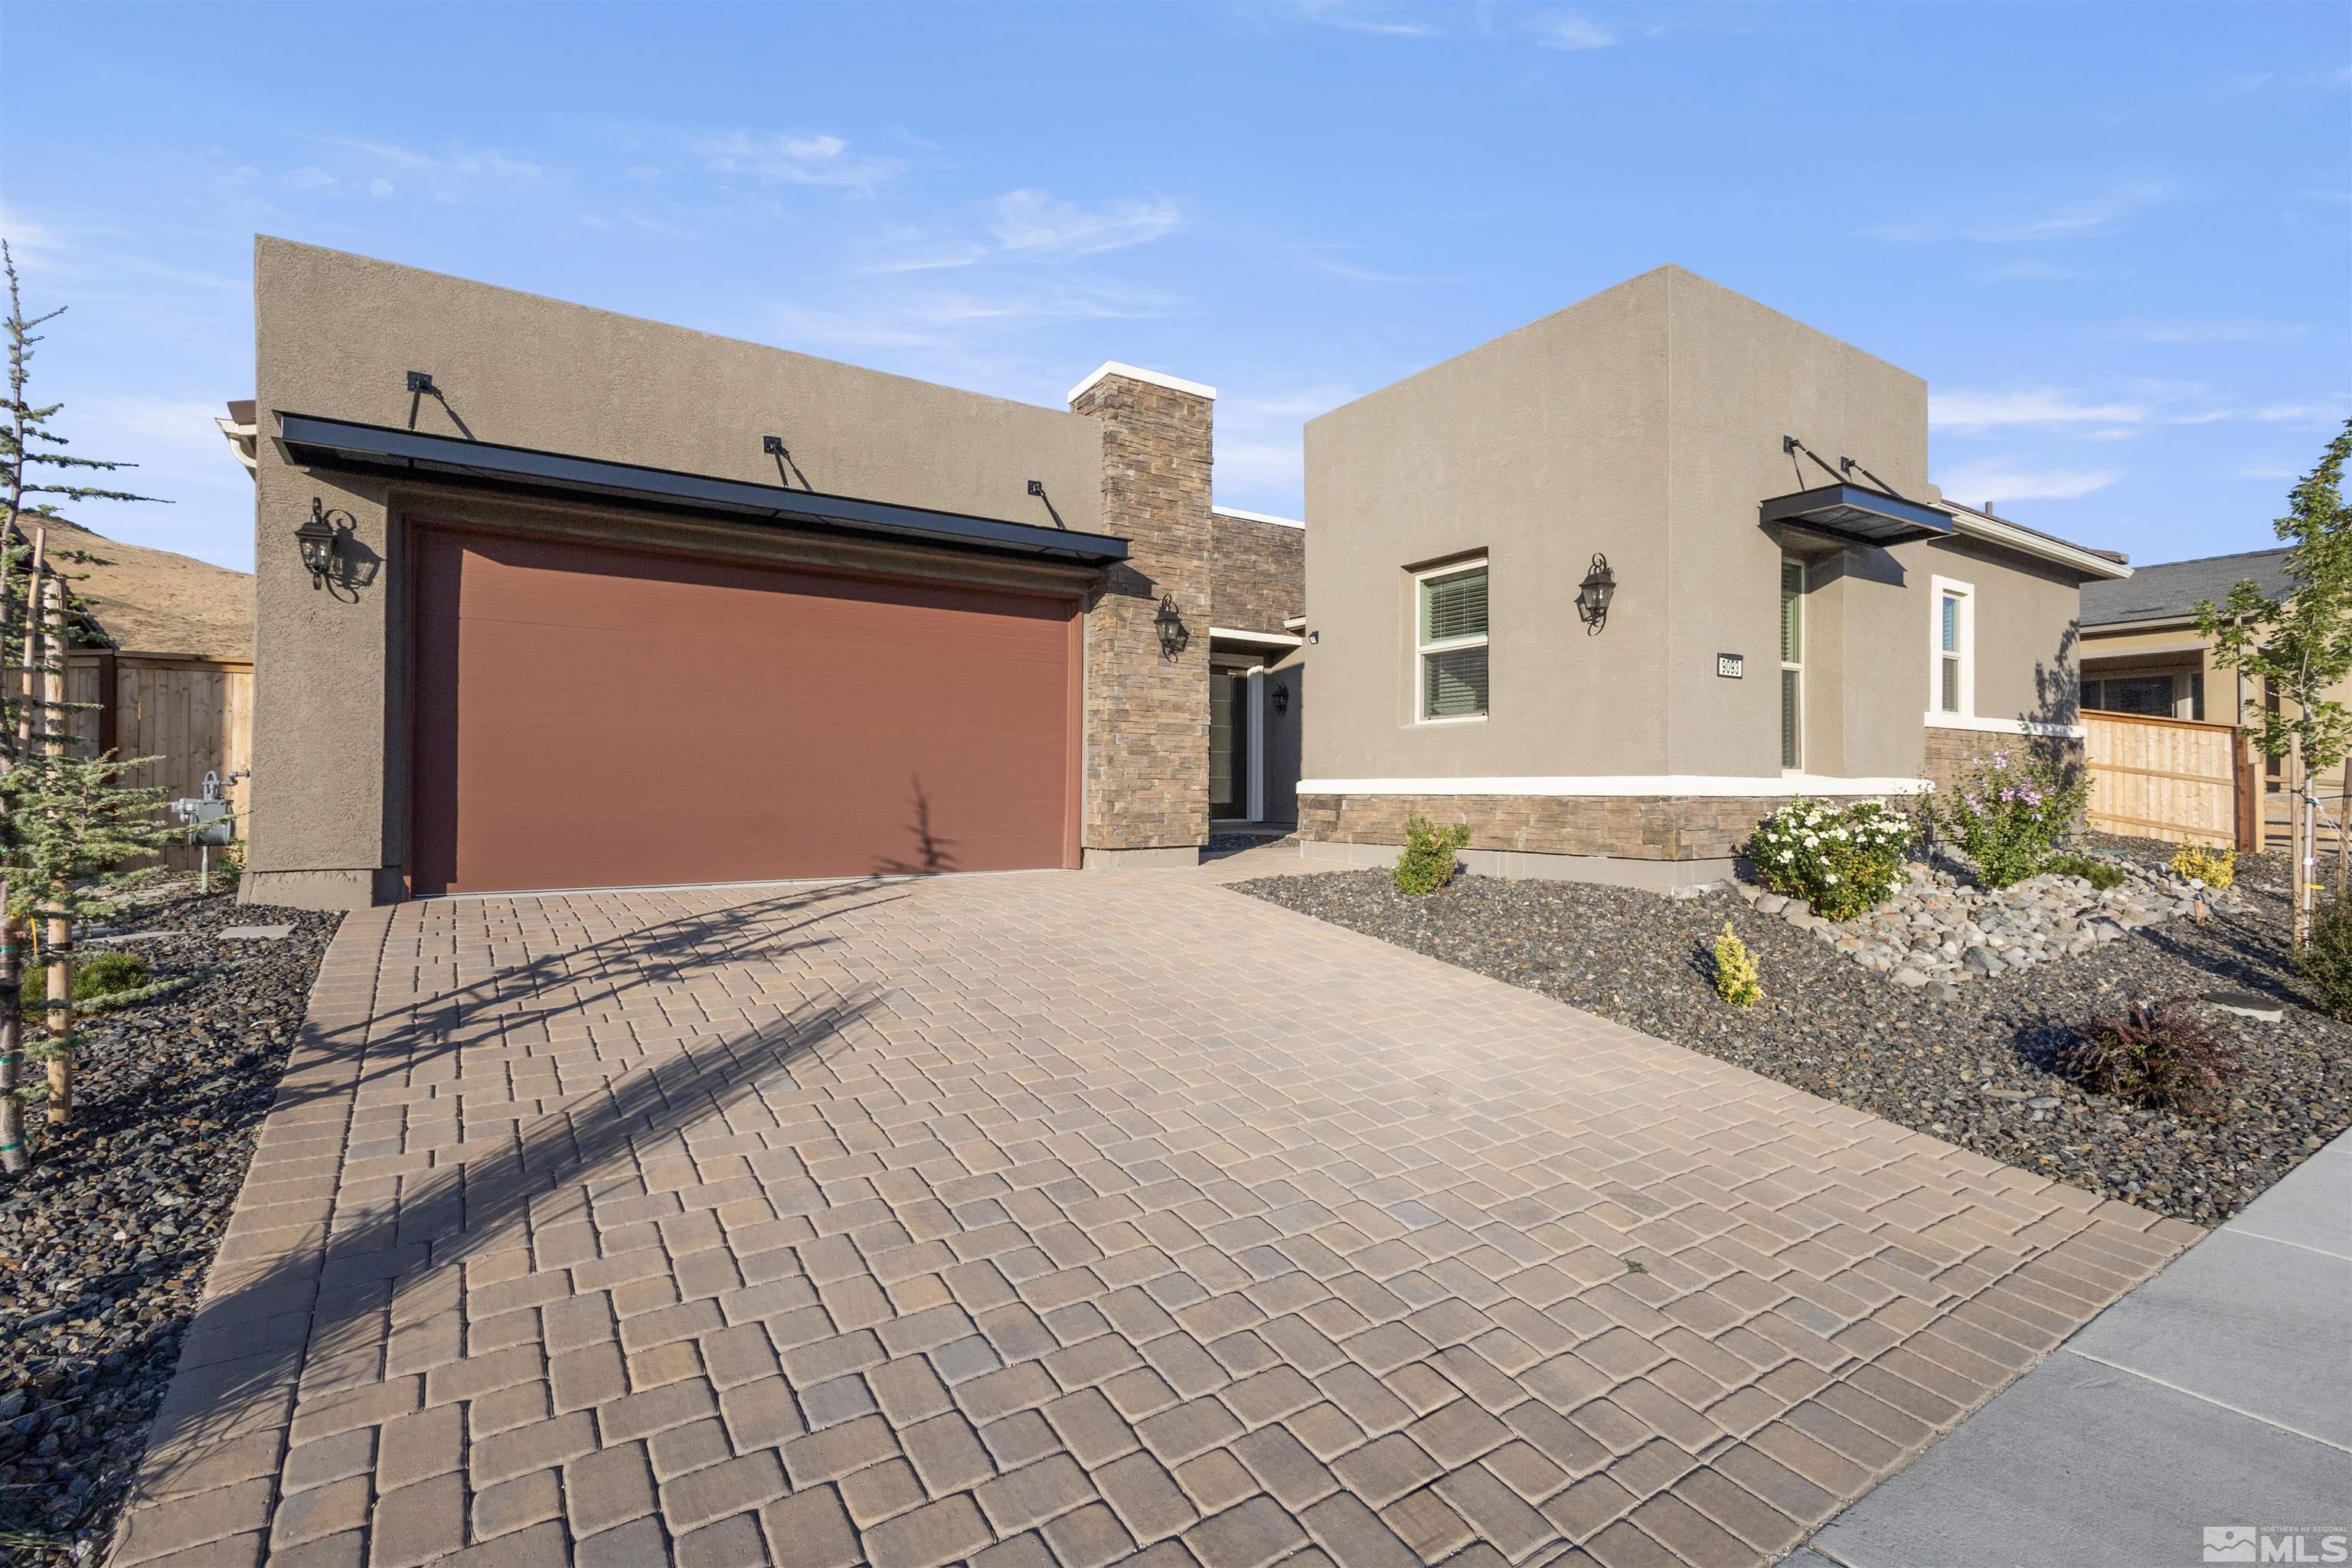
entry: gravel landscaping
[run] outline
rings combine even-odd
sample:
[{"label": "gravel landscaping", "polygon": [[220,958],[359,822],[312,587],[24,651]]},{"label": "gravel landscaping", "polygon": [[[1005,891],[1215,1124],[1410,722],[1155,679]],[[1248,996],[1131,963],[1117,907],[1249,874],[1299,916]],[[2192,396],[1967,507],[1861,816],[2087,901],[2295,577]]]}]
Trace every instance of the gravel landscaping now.
[{"label": "gravel landscaping", "polygon": [[[2290,966],[2284,856],[2242,857],[2234,900],[2218,900],[2205,923],[2172,917],[1973,984],[1904,985],[1729,889],[1683,900],[1580,884],[1465,876],[1423,900],[1398,894],[1385,871],[1336,872],[1240,882],[1239,890],[1527,988],[2037,1173],[2204,1226],[2228,1218],[2352,1121],[2352,1028],[2319,1013]],[[2132,1109],[2084,1091],[2048,1069],[2074,1026],[2141,999],[2220,991],[2252,991],[2284,1005],[2284,1021],[2269,1024],[2206,1007],[2217,1032],[2240,1042],[2247,1066],[2221,1120],[2208,1121]],[[1727,920],[1759,959],[1766,999],[1744,1013],[1714,992],[1712,943]],[[2150,872],[2163,868],[2174,847],[2097,837],[2089,846],[2126,856]]]},{"label": "gravel landscaping", "polygon": [[[0,1177],[0,1560],[30,1563],[94,1563],[101,1552],[176,1362],[182,1335],[218,1244],[305,1008],[308,991],[339,916],[237,905],[230,894],[196,895],[192,889],[145,900],[82,952],[131,951],[146,957],[155,980],[195,976],[184,988],[84,1020],[76,1125],[37,1144],[34,1168],[23,1177]],[[255,941],[222,940],[221,930],[290,924],[289,936]],[[47,1131],[37,1109],[29,1119],[37,1140]]]}]

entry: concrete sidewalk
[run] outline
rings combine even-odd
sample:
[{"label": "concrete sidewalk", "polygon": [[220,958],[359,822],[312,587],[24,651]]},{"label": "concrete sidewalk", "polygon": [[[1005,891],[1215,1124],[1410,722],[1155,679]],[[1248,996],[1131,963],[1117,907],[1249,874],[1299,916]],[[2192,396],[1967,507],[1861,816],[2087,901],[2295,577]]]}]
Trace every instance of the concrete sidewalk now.
[{"label": "concrete sidewalk", "polygon": [[2352,1535],[2352,1133],[2346,1133],[2186,1255],[2089,1322],[2058,1351],[1904,1470],[1849,1508],[1787,1562],[1790,1568],[1982,1568],[1990,1563],[2163,1566],[2219,1562],[2340,1562]]}]

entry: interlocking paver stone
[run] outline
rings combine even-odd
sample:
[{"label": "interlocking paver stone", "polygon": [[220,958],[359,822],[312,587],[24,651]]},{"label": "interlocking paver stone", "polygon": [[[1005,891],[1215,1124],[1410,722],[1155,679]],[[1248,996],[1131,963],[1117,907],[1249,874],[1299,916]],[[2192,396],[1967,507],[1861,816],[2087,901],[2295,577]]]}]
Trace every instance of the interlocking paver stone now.
[{"label": "interlocking paver stone", "polygon": [[[1517,990],[1170,871],[436,900],[352,914],[331,949],[115,1550],[125,1567],[187,1549],[277,1563],[573,1561],[1056,1563],[1398,1563],[1462,1552],[1460,1562],[1767,1561],[2196,1237],[2195,1230],[2091,1197]],[[1202,929],[1258,960],[1241,969],[1203,960]]]}]

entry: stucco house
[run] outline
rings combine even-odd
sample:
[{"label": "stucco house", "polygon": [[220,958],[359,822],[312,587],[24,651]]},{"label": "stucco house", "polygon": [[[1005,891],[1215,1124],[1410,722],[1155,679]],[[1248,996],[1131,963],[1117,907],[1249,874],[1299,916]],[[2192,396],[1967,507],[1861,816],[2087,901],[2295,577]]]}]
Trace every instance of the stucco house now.
[{"label": "stucco house", "polygon": [[[256,245],[257,396],[224,425],[257,482],[257,668],[247,897],[341,908],[414,896],[930,871],[1192,864],[1216,828],[1297,821],[1304,855],[1367,861],[1392,855],[1410,813],[1469,821],[1474,865],[1666,887],[1715,876],[1776,799],[1916,792],[1991,742],[2076,738],[2073,655],[2079,584],[2126,574],[2119,561],[1942,500],[1926,479],[1926,388],[1918,379],[1677,268],[1654,271],[1322,417],[1306,435],[1312,527],[1212,504],[1213,388],[1115,362],[1079,381],[1061,410],[1021,404],[266,237]],[[1614,583],[1605,616],[1576,612],[1584,580]]]},{"label": "stucco house", "polygon": [[265,237],[256,247],[257,384],[249,432],[257,510],[257,676],[246,897],[291,906],[351,907],[429,894],[951,870],[1192,863],[1217,817],[1286,816],[1303,715],[1297,524],[1212,508],[1213,388],[1116,363],[1085,378],[1062,411],[1018,404]]},{"label": "stucco house", "polygon": [[[1468,823],[1474,868],[1666,888],[1720,877],[1759,817],[1792,794],[1838,799],[1916,794],[1999,745],[2080,746],[2074,648],[2081,584],[2129,575],[2123,561],[1944,500],[1927,479],[1927,385],[1917,377],[1676,267],[1649,272],[1323,416],[1307,426],[1307,622],[1317,700],[1299,791],[1300,834],[1311,857],[1360,863],[1386,861],[1412,816]],[[1578,601],[1588,578],[1613,584],[1603,616]]]}]

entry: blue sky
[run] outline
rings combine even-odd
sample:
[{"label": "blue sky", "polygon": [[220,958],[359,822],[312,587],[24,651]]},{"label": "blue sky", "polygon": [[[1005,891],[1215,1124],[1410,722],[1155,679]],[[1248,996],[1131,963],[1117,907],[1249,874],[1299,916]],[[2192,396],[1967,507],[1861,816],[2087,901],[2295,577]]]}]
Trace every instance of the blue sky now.
[{"label": "blue sky", "polygon": [[2266,546],[2287,489],[2352,407],[2352,17],[2342,5],[1427,5],[1366,4],[926,6],[58,5],[15,2],[0,13],[10,88],[0,106],[0,216],[37,307],[68,303],[36,368],[82,450],[142,460],[142,483],[176,505],[88,511],[101,531],[242,566],[251,563],[250,489],[209,424],[220,400],[251,389],[250,238],[264,231],[1052,405],[1095,363],[1116,357],[1218,385],[1218,500],[1295,516],[1304,419],[1661,262],[1678,262],[1926,376],[1934,394],[1933,473],[1953,495],[2150,561]]}]

